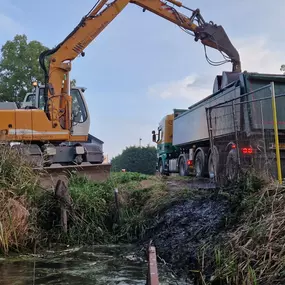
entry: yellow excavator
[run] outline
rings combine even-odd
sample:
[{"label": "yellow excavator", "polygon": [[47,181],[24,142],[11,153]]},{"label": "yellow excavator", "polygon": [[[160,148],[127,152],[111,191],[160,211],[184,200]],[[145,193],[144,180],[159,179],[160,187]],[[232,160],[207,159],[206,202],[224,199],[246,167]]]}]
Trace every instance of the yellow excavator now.
[{"label": "yellow excavator", "polygon": [[[194,10],[187,7],[175,0],[169,0],[164,2],[160,0],[115,0],[111,2],[107,0],[99,0],[65,39],[54,48],[40,53],[39,62],[45,76],[45,82],[41,85],[35,86],[35,99],[38,103],[32,107],[20,108],[0,108],[0,141],[21,149],[38,165],[48,167],[55,163],[63,165],[80,164],[84,162],[95,164],[100,164],[103,160],[103,152],[91,144],[83,144],[88,138],[90,119],[88,108],[83,95],[84,89],[80,88],[70,88],[70,81],[69,76],[72,61],[79,55],[84,56],[84,50],[129,3],[135,4],[171,22],[177,25],[183,30],[193,36],[195,41],[200,41],[204,46],[213,48],[220,52],[226,61],[232,63],[232,72],[241,72],[241,66],[239,54],[229,39],[222,26],[204,20],[200,13],[199,9]],[[174,7],[179,7],[191,15],[186,16]]]}]

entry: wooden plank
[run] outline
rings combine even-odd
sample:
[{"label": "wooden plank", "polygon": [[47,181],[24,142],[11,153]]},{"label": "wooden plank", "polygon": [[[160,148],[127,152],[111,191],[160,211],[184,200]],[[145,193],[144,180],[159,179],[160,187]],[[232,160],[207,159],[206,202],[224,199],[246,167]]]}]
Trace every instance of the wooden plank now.
[{"label": "wooden plank", "polygon": [[154,246],[149,246],[148,255],[148,280],[147,285],[159,285],[158,272],[157,265],[156,250]]}]

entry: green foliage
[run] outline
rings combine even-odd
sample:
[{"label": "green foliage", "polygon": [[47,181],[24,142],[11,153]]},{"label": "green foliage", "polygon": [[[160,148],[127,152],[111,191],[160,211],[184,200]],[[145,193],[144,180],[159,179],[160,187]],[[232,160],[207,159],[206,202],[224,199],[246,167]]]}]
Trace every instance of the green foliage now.
[{"label": "green foliage", "polygon": [[120,184],[129,182],[134,181],[140,181],[145,180],[149,178],[147,175],[135,172],[128,172],[124,174],[124,173],[117,172],[113,172],[111,176],[111,177],[115,184]]},{"label": "green foliage", "polygon": [[113,171],[121,171],[122,169],[126,169],[126,171],[132,172],[136,172],[146,174],[154,174],[156,170],[156,161],[157,157],[156,152],[156,148],[148,146],[146,147],[140,147],[132,146],[126,148],[122,153],[111,160],[112,168]]},{"label": "green foliage", "polygon": [[[68,235],[64,236],[59,225],[60,223],[58,217],[60,213],[59,206],[52,197],[46,195],[45,199],[41,199],[40,221],[43,229],[49,236],[49,240],[56,242],[65,242],[69,244],[104,243],[135,238],[142,230],[139,226],[144,219],[144,215],[140,213],[145,201],[148,197],[142,189],[140,182],[149,178],[148,176],[137,173],[113,173],[108,181],[102,182],[98,182],[90,181],[86,178],[74,175],[70,181],[69,185],[69,189],[73,202],[73,208],[70,212]],[[115,188],[119,189],[120,220],[118,223],[118,213],[116,208],[114,192]]]},{"label": "green foliage", "polygon": [[75,87],[76,85],[76,81],[77,80],[74,79],[70,80],[70,85],[71,87]]},{"label": "green foliage", "polygon": [[[31,92],[33,89],[32,83],[35,79],[39,83],[44,83],[44,74],[39,63],[39,57],[40,53],[48,48],[38,41],[35,40],[28,42],[26,35],[16,35],[13,40],[7,42],[1,47],[0,70],[0,101],[11,101],[22,102],[27,92]],[[74,79],[70,81],[71,87],[76,86],[76,80]]]},{"label": "green foliage", "polygon": [[32,81],[35,79],[43,83],[43,73],[40,67],[38,60],[40,53],[47,48],[38,41],[33,41],[27,42],[27,35],[16,35],[12,41],[8,41],[1,47],[0,72],[0,101],[22,101],[26,93],[27,92],[32,90]]},{"label": "green foliage", "polygon": [[285,75],[285,64],[281,65],[280,71],[282,71]]}]

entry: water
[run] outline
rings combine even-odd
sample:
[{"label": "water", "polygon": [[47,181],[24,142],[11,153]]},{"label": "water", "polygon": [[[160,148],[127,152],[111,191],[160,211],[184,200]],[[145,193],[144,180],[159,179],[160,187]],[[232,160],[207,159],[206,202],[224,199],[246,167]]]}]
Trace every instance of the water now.
[{"label": "water", "polygon": [[[0,259],[0,285],[36,285],[59,284],[102,285],[100,284],[119,285],[146,285],[147,264],[146,261],[133,255],[133,248],[130,246],[112,246],[107,246],[77,247],[61,251],[49,251],[43,255],[23,256],[15,258]],[[178,284],[182,285],[187,284],[178,280],[163,267],[159,266],[159,280],[161,285],[170,285]]]}]

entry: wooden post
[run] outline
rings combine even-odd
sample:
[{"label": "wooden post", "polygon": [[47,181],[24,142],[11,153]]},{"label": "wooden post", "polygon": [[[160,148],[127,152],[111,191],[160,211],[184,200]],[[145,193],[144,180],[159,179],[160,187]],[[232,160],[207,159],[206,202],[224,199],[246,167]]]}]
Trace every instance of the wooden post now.
[{"label": "wooden post", "polygon": [[118,192],[118,188],[115,188],[114,192],[115,202],[117,215],[115,219],[118,223],[120,219],[120,211],[119,207]]},{"label": "wooden post", "polygon": [[59,199],[61,206],[61,225],[64,233],[67,233],[67,225],[68,221],[67,216],[67,212],[68,208],[71,206],[71,198],[68,192],[68,189],[63,180],[58,180],[55,188],[55,196]]},{"label": "wooden post", "polygon": [[146,285],[159,285],[158,272],[157,265],[156,250],[154,246],[149,246],[148,253],[148,270],[147,281]]}]

